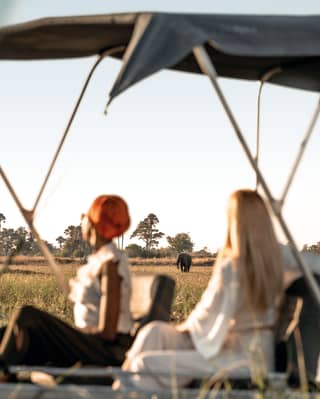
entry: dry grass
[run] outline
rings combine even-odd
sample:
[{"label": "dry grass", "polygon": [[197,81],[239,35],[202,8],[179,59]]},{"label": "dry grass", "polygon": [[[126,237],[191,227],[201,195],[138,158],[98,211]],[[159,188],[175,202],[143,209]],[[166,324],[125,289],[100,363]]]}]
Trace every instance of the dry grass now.
[{"label": "dry grass", "polygon": [[[136,266],[171,266],[176,264],[176,258],[171,258],[167,257],[169,258],[153,258],[149,259],[143,258],[131,258],[130,261],[131,265]],[[197,258],[193,258],[192,261],[192,265],[195,266],[213,266],[215,258],[213,257],[201,257]]]},{"label": "dry grass", "polygon": [[[0,276],[1,280],[0,299],[0,325],[6,324],[10,315],[15,307],[25,304],[33,305],[54,314],[67,321],[72,322],[72,305],[62,294],[57,286],[56,281],[49,268],[42,257],[29,258],[27,257],[17,257],[7,273]],[[144,273],[148,274],[152,273],[167,274],[176,280],[176,293],[172,313],[172,319],[174,323],[183,320],[189,313],[199,299],[209,279],[211,272],[211,267],[201,266],[192,267],[189,273],[182,273],[177,270],[173,259],[168,265],[154,265],[154,262],[160,259],[152,259],[150,263],[144,259],[142,264],[131,266],[132,273]],[[72,263],[71,259],[67,259],[65,263],[61,263],[61,268],[68,279],[75,274],[78,264]]]},{"label": "dry grass", "polygon": [[[15,256],[13,262],[14,266],[20,265],[31,266],[33,266],[32,267],[37,265],[42,266],[46,264],[46,262],[43,256],[35,256],[29,257],[31,256],[17,255],[19,256]],[[79,262],[79,258],[61,257],[55,257],[55,259],[56,263],[64,265],[74,264],[78,264]],[[0,263],[2,263],[6,260],[6,256],[0,256]]]},{"label": "dry grass", "polygon": [[[6,324],[11,313],[14,308],[26,304],[33,305],[56,315],[67,321],[72,321],[72,308],[70,303],[62,294],[60,290],[57,286],[55,278],[52,274],[47,265],[45,265],[42,258],[42,264],[30,265],[12,265],[7,273],[1,275],[0,304],[0,325]],[[62,266],[67,277],[71,277],[75,273],[76,267],[74,266]]]}]

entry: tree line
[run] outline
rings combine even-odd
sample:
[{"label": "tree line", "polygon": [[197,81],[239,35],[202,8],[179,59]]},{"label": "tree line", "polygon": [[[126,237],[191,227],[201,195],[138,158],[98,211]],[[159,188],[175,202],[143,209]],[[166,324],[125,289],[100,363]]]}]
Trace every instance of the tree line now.
[{"label": "tree line", "polygon": [[[151,213],[139,223],[129,238],[141,240],[143,245],[133,243],[124,248],[129,257],[164,257],[175,256],[181,252],[192,252],[194,248],[194,244],[189,233],[179,233],[174,236],[167,236],[158,229],[159,220],[155,214]],[[25,227],[19,227],[16,229],[4,227],[7,218],[0,212],[0,256],[7,256],[16,252],[22,255],[34,256],[41,254],[36,241],[30,232]],[[82,239],[81,226],[70,225],[65,229],[63,234],[57,237],[54,244],[45,241],[50,251],[56,256],[85,258],[90,252],[90,246]],[[206,247],[196,253],[199,256],[211,256],[212,254]],[[163,248],[159,248],[159,242],[164,236],[167,240],[168,246]],[[122,241],[120,237],[117,243],[120,248]]]},{"label": "tree line", "polygon": [[[155,214],[151,213],[139,223],[129,238],[142,241],[142,246],[135,243],[129,244],[125,249],[129,257],[171,257],[183,252],[193,253],[196,257],[207,257],[216,255],[205,247],[199,251],[193,252],[194,246],[189,233],[179,233],[174,236],[167,236],[158,229],[159,220]],[[34,256],[41,255],[41,252],[34,237],[25,227],[11,228],[5,228],[6,218],[4,214],[0,213],[0,256],[6,256],[17,253],[21,255]],[[91,250],[89,245],[82,239],[81,226],[69,225],[64,231],[63,235],[57,236],[55,244],[45,241],[46,245],[53,254],[57,256],[86,258]],[[303,250],[320,253],[320,242],[313,244],[304,244]],[[159,242],[164,236],[167,240],[168,246],[159,248]],[[123,243],[120,237],[117,243],[120,248]]]},{"label": "tree line", "polygon": [[320,242],[316,242],[318,243],[310,244],[306,244],[303,246],[303,250],[306,251],[314,252],[316,253],[320,253]]}]

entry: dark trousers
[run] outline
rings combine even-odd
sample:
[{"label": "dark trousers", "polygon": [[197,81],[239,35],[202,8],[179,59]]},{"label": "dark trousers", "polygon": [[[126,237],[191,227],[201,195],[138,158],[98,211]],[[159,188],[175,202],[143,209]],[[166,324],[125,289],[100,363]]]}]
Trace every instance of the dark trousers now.
[{"label": "dark trousers", "polygon": [[133,338],[127,334],[118,334],[114,341],[107,341],[99,337],[84,333],[53,316],[52,315],[31,306],[23,306],[15,311],[6,328],[2,328],[0,332],[1,341],[0,350],[0,361],[8,365],[16,365],[20,364],[29,365],[47,365],[61,367],[70,367],[78,362],[84,365],[111,366],[120,366],[124,359],[126,352],[132,344]]}]

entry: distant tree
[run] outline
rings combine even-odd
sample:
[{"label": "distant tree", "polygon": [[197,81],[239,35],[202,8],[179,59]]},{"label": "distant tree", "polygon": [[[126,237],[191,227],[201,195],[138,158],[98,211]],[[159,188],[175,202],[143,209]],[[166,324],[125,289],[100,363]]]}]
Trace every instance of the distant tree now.
[{"label": "distant tree", "polygon": [[140,240],[144,241],[145,247],[146,256],[150,256],[152,248],[159,246],[159,240],[165,235],[156,228],[156,226],[159,222],[159,221],[156,215],[151,212],[145,219],[140,222],[135,230],[132,234],[130,238],[136,237]]},{"label": "distant tree", "polygon": [[0,231],[1,236],[0,245],[0,254],[6,256],[15,251],[17,246],[18,240],[16,231],[12,228],[3,228],[1,232]]},{"label": "distant tree", "polygon": [[205,247],[199,250],[194,252],[193,255],[193,256],[198,257],[206,258],[207,257],[211,257],[215,255],[211,253],[207,247]]},{"label": "distant tree", "polygon": [[173,237],[167,236],[167,240],[170,248],[175,249],[176,253],[180,253],[185,251],[188,252],[192,252],[194,245],[189,234],[187,233],[179,233]]},{"label": "distant tree", "polygon": [[[56,254],[57,252],[57,248],[51,243],[45,240],[43,240],[48,249],[51,253]],[[37,252],[37,254],[40,254],[41,253],[40,249],[38,249]]]},{"label": "distant tree", "polygon": [[[15,256],[19,254],[31,256],[40,254],[40,250],[37,243],[32,234],[32,233],[25,228],[20,226],[16,229],[10,228],[3,228],[0,231],[0,255],[6,256],[11,255]],[[49,249],[53,252],[56,248],[51,244],[45,241]]]},{"label": "distant tree", "polygon": [[71,257],[75,256],[74,253],[81,245],[80,241],[82,241],[81,230],[80,226],[69,225],[64,231],[64,234],[66,237],[63,248],[63,255],[66,256],[71,256]]},{"label": "distant tree", "polygon": [[90,247],[88,243],[82,239],[81,227],[80,225],[76,226],[70,224],[64,231],[65,237],[59,236],[56,240],[60,244],[61,242],[60,249],[61,256],[79,257],[83,258],[87,256],[91,251]]},{"label": "distant tree", "polygon": [[[24,241],[24,242],[23,246],[20,252],[21,253],[25,255],[29,255],[33,256],[38,255],[42,255],[42,253],[37,242],[33,236],[31,232],[28,232]],[[50,252],[54,254],[57,252],[57,248],[51,243],[49,242],[44,239],[42,239],[42,240],[47,247]]]},{"label": "distant tree", "polygon": [[[30,235],[33,241],[32,244],[33,245],[30,245],[28,253],[23,253],[26,255],[34,256],[43,255],[42,251],[41,251],[39,246],[37,242],[32,236],[30,233]],[[47,248],[51,253],[56,255],[58,250],[56,246],[44,239],[42,239],[43,243],[45,244]]]},{"label": "distant tree", "polygon": [[59,249],[62,249],[64,243],[66,239],[64,237],[60,236],[56,238],[57,243],[58,241]]},{"label": "distant tree", "polygon": [[164,247],[157,249],[158,257],[162,258],[175,257],[176,255],[176,250],[170,247]]},{"label": "distant tree", "polygon": [[317,253],[320,253],[320,242],[316,242],[318,243],[312,244],[310,245],[306,244],[303,246],[303,250]]},{"label": "distant tree", "polygon": [[4,214],[0,213],[0,232],[1,230],[2,224],[6,222],[6,216],[5,218]]},{"label": "distant tree", "polygon": [[27,231],[25,227],[19,227],[15,230],[16,238],[16,244],[19,249],[19,253],[23,255],[33,255],[35,244],[35,242],[31,234]]},{"label": "distant tree", "polygon": [[0,249],[1,255],[8,256],[6,255],[18,253],[25,254],[27,251],[26,245],[26,241],[28,233],[24,227],[19,227],[18,229],[8,228],[3,228],[1,232],[0,231],[1,236]]},{"label": "distant tree", "polygon": [[136,257],[143,257],[145,256],[145,252],[144,248],[136,244],[130,244],[125,248],[125,252],[127,253],[127,256],[131,258]]}]

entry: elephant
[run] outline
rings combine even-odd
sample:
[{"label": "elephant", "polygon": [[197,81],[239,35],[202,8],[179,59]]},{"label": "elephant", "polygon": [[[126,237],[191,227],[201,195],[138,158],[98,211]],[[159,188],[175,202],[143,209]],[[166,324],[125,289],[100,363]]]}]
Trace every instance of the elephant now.
[{"label": "elephant", "polygon": [[178,269],[179,269],[183,272],[189,272],[192,262],[192,256],[186,253],[180,253],[177,259],[177,263],[176,264]]}]

